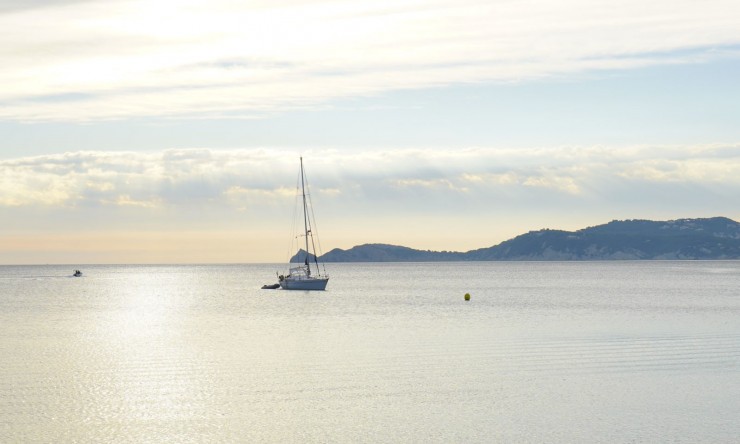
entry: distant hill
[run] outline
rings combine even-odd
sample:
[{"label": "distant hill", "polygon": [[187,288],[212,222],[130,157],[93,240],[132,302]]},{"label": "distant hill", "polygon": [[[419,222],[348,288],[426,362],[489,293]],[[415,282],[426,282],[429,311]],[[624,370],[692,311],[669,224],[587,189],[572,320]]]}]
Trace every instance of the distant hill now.
[{"label": "distant hill", "polygon": [[455,261],[466,260],[466,253],[441,251],[443,252],[417,250],[406,247],[382,244],[366,244],[364,245],[356,246],[348,250],[334,249],[320,257],[320,260],[326,262],[416,262],[439,261]]},{"label": "distant hill", "polygon": [[724,217],[700,219],[682,219],[667,221],[633,220],[613,221],[605,224],[574,231],[544,229],[523,234],[494,246],[465,252],[429,251],[417,250],[406,247],[382,244],[367,244],[353,247],[347,250],[333,249],[319,258],[323,262],[418,262],[451,261],[594,260],[683,260],[740,259],[740,223]]}]

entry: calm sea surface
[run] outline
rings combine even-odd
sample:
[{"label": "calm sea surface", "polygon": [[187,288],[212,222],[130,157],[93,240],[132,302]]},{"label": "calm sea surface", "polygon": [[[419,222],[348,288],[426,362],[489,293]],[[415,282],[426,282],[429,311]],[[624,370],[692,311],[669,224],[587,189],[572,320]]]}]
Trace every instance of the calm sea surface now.
[{"label": "calm sea surface", "polygon": [[0,266],[0,442],[564,442],[737,442],[740,431],[740,262],[461,263],[421,264],[329,264],[330,282],[327,292],[295,292],[259,289],[262,284],[275,282],[276,265],[177,266],[85,266],[83,278],[71,278],[72,266]]}]

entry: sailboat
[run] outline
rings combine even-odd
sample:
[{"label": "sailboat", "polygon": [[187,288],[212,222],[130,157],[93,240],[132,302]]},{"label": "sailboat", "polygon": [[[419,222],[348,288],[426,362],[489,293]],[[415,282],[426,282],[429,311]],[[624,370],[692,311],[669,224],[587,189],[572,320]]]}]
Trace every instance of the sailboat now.
[{"label": "sailboat", "polygon": [[300,194],[302,203],[303,229],[303,234],[301,235],[305,240],[305,249],[301,248],[296,257],[304,259],[302,265],[289,264],[288,275],[278,275],[279,284],[282,289],[289,290],[325,290],[328,283],[329,278],[324,269],[323,274],[320,269],[314,241],[314,234],[312,228],[315,224],[312,211],[309,212],[309,200],[307,199],[306,184],[303,162],[302,157],[300,159],[300,177],[301,181]]}]

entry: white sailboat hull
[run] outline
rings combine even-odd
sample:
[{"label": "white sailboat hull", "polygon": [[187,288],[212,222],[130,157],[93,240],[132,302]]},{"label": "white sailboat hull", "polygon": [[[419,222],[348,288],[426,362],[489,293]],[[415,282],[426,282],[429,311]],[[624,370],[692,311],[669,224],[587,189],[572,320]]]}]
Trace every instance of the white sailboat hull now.
[{"label": "white sailboat hull", "polygon": [[305,277],[295,278],[288,276],[279,281],[282,289],[289,290],[325,290],[329,279],[328,277]]}]

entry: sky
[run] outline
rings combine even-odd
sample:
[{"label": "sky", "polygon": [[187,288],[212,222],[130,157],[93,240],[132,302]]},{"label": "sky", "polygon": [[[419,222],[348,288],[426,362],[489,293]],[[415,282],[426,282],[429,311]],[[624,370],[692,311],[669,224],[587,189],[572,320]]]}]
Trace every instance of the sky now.
[{"label": "sky", "polygon": [[387,243],[428,250],[464,251],[491,246],[522,233],[543,228],[574,230],[618,219],[670,219],[724,216],[740,221],[740,4],[735,0],[673,1],[528,0],[325,1],[303,0],[241,1],[232,0],[1,0],[0,5],[0,264],[185,263],[283,262],[288,259],[299,157],[303,156],[323,252],[368,243]]}]

